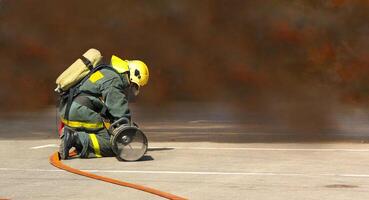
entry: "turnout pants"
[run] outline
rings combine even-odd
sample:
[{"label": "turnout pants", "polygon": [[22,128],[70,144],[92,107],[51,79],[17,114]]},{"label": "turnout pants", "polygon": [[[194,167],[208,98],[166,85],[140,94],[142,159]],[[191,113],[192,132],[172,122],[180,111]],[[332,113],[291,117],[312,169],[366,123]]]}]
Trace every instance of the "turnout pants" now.
[{"label": "turnout pants", "polygon": [[76,145],[76,149],[78,153],[81,158],[91,158],[108,157],[113,156],[115,155],[112,150],[110,142],[110,136],[106,128],[103,129],[96,132],[82,131],[76,131],[80,144]]}]

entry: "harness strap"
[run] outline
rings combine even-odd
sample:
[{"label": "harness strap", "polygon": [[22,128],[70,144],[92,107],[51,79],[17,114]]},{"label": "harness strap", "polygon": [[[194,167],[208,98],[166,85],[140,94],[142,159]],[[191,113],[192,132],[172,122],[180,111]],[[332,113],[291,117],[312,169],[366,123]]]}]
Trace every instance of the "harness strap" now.
[{"label": "harness strap", "polygon": [[66,108],[65,112],[64,117],[66,120],[69,120],[69,114],[72,102],[73,102],[74,95],[76,88],[71,88],[69,91],[68,95]]},{"label": "harness strap", "polygon": [[90,71],[93,69],[93,64],[85,57],[83,55],[80,59],[82,60],[84,64],[88,67]]}]

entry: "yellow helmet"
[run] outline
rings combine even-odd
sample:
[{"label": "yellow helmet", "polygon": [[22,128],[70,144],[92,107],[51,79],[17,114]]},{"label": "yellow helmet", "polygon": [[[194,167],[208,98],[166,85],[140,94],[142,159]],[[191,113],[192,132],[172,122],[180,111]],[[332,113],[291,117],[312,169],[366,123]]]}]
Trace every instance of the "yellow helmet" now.
[{"label": "yellow helmet", "polygon": [[147,65],[143,62],[139,60],[126,60],[128,63],[130,74],[130,78],[131,82],[135,83],[140,87],[141,87],[147,84],[149,77],[149,71]]},{"label": "yellow helmet", "polygon": [[130,81],[136,84],[140,87],[146,85],[148,81],[149,77],[149,71],[147,65],[143,62],[139,60],[123,60],[117,56],[113,55],[111,59],[111,64],[114,69],[118,72],[121,73],[130,72]]}]

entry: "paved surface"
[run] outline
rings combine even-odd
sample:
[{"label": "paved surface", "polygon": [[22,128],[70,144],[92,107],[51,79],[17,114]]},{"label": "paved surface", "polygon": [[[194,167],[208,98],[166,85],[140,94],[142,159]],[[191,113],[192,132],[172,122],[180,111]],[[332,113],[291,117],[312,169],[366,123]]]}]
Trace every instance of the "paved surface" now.
[{"label": "paved surface", "polygon": [[[369,199],[369,146],[366,134],[365,119],[360,122],[360,129],[355,129],[358,125],[352,125],[338,132],[332,138],[332,132],[326,137],[322,137],[324,142],[308,140],[304,137],[281,131],[271,131],[255,123],[245,123],[235,122],[220,118],[205,118],[199,114],[195,119],[188,120],[184,117],[173,117],[166,121],[162,119],[150,120],[150,117],[141,116],[141,125],[149,139],[149,150],[143,162],[119,162],[114,158],[88,159],[74,159],[63,162],[73,167],[121,180],[144,185],[191,199],[251,199],[274,200],[293,199],[356,199]],[[0,133],[0,198],[17,199],[163,199],[150,194],[90,179],[59,170],[49,164],[48,157],[56,150],[59,142],[55,136],[54,126],[55,121],[51,112],[40,114],[29,114],[1,120],[0,124],[5,128]]]},{"label": "paved surface", "polygon": [[[92,159],[86,160],[74,159],[63,162],[70,166],[117,179],[153,187],[165,191],[193,199],[362,199],[369,199],[369,145],[365,144],[250,144],[178,143],[158,142],[152,144],[147,156],[153,158],[138,162],[118,162],[113,158]],[[58,170],[48,163],[48,156],[55,151],[57,147],[47,147],[36,149],[29,148],[45,145],[58,144],[56,140],[19,140],[15,141],[0,141],[1,160],[0,169],[0,197],[16,199],[160,199],[155,196],[138,191],[93,180]],[[20,147],[16,152],[14,146]]]}]

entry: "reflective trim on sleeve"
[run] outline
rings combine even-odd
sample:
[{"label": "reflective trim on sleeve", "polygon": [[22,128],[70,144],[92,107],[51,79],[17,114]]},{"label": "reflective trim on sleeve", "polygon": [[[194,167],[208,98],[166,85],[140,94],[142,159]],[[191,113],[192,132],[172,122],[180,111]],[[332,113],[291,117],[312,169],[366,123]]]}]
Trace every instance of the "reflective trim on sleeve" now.
[{"label": "reflective trim on sleeve", "polygon": [[95,134],[89,134],[90,138],[92,142],[93,147],[96,157],[100,158],[101,157],[102,157],[100,152],[100,148],[99,143]]},{"label": "reflective trim on sleeve", "polygon": [[96,129],[103,128],[104,126],[103,122],[95,123],[90,123],[75,121],[66,120],[62,118],[61,117],[61,121],[64,122],[62,123],[70,127],[75,128],[79,128]]}]

